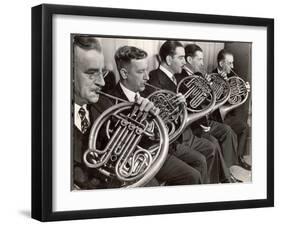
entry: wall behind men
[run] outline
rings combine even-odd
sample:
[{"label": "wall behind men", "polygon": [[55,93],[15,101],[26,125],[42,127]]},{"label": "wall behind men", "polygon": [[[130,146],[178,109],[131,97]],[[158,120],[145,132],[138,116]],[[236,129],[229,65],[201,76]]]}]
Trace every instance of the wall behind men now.
[{"label": "wall behind men", "polygon": [[[106,38],[102,37],[104,38],[99,38],[102,44],[103,50],[105,57],[105,65],[109,70],[113,70],[117,78],[117,82],[119,79],[119,77],[114,59],[114,55],[117,49],[125,45],[134,46],[144,50],[148,53],[148,71],[156,69],[159,65],[159,50],[161,46],[166,40],[158,40],[122,38],[118,37],[114,38]],[[184,46],[187,44],[194,43],[200,46],[204,53],[204,63],[207,71],[210,72],[216,67],[217,63],[217,53],[222,49],[223,49],[225,44],[222,42],[214,42],[208,41],[204,42],[190,41],[180,41]]]},{"label": "wall behind men", "polygon": [[[44,1],[32,0],[25,1],[15,0],[11,1],[2,1],[1,6],[0,22],[1,32],[0,38],[1,48],[0,60],[1,64],[1,87],[0,91],[1,103],[0,117],[1,123],[1,132],[0,197],[0,224],[7,226],[11,225],[30,226],[43,224],[30,218],[31,188],[31,62],[31,6],[43,3],[63,4],[123,8],[133,8],[151,10],[156,10],[227,15],[263,17],[275,17],[275,60],[276,64],[275,73],[275,101],[276,119],[275,117],[276,138],[281,137],[281,107],[280,103],[281,91],[279,87],[281,83],[281,68],[280,64],[281,56],[281,16],[277,1],[271,0],[255,2],[242,0],[231,1],[219,0],[211,0],[191,1],[185,0],[159,1],[143,0],[139,1],[123,0],[48,0]],[[280,222],[281,202],[281,166],[280,162],[281,156],[281,139],[275,139],[275,189],[275,208],[267,208],[221,211],[175,214],[133,217],[72,221],[47,223],[47,225],[54,225],[67,226],[76,225],[83,226],[87,225],[92,226],[114,226],[118,225],[127,226],[159,225],[163,226],[186,225],[199,226],[214,225],[218,226],[259,225],[267,225],[271,223],[276,225]]]}]

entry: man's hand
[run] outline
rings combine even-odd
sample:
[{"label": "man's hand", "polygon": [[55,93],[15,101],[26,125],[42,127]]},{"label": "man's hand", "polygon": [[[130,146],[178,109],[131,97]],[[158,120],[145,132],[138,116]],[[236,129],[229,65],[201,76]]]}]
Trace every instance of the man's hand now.
[{"label": "man's hand", "polygon": [[211,74],[207,74],[207,72],[204,77],[205,77],[205,78],[209,83],[211,80]]},{"label": "man's hand", "polygon": [[228,79],[227,74],[226,72],[222,72],[220,75],[224,78],[223,79],[227,80]]},{"label": "man's hand", "polygon": [[148,111],[152,110],[156,115],[159,114],[160,110],[159,108],[155,107],[155,105],[151,101],[146,98],[140,97],[142,96],[137,96],[135,102],[140,105],[140,111],[150,112]]},{"label": "man's hand", "polygon": [[249,91],[250,93],[251,88],[249,82],[246,82],[245,85],[248,93]]},{"label": "man's hand", "polygon": [[177,102],[180,103],[186,103],[186,100],[183,94],[182,93],[178,93],[176,94],[177,100]]}]

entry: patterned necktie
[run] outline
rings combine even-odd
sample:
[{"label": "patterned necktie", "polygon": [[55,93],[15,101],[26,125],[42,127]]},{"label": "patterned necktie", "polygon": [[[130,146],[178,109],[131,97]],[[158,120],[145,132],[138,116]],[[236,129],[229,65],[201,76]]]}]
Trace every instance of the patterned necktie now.
[{"label": "patterned necktie", "polygon": [[81,130],[83,134],[86,132],[89,127],[89,122],[87,118],[86,117],[86,112],[84,108],[82,107],[81,107],[78,112],[79,115],[81,120]]}]

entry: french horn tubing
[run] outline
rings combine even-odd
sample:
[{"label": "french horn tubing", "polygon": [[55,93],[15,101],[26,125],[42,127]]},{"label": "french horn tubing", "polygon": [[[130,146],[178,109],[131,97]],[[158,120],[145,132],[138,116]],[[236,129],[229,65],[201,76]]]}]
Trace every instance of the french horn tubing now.
[{"label": "french horn tubing", "polygon": [[148,86],[156,90],[147,97],[150,101],[154,103],[155,107],[156,107],[160,110],[159,115],[164,122],[168,131],[169,139],[169,143],[172,143],[179,137],[186,127],[185,123],[183,122],[187,121],[188,117],[187,109],[186,108],[185,103],[180,103],[177,101],[177,97],[175,93],[169,90],[167,90],[161,89],[152,85],[146,82],[146,86]]},{"label": "french horn tubing", "polygon": [[[121,187],[134,187],[143,186],[152,179],[162,166],[168,154],[168,150],[169,140],[165,125],[161,118],[152,111],[146,112],[140,111],[139,106],[134,103],[127,102],[123,102],[109,108],[100,115],[93,124],[90,132],[89,139],[88,150],[84,153],[83,158],[86,165],[91,168],[95,168],[101,173],[111,180],[114,180]],[[155,136],[155,132],[159,136],[159,140],[157,140],[157,144],[149,140],[149,137]],[[109,137],[105,135],[103,134],[109,134]]]},{"label": "french horn tubing", "polygon": [[205,77],[209,77],[208,82],[211,88],[214,92],[216,97],[216,102],[211,112],[212,112],[224,105],[228,100],[230,96],[230,86],[228,82],[220,75],[217,73],[206,74]]},{"label": "french horn tubing", "polygon": [[236,108],[240,106],[244,103],[245,103],[248,97],[248,94],[249,92],[246,86],[246,82],[237,74],[231,69],[230,69],[234,74],[236,76],[230,77],[227,80],[227,81],[230,87],[230,93],[229,97],[227,101],[224,105],[220,107],[220,113],[223,121],[227,113]]},{"label": "french horn tubing", "polygon": [[205,116],[209,113],[211,112],[215,105],[216,101],[216,94],[211,88],[206,80],[206,79],[196,75],[191,75],[193,76],[188,76],[180,81],[177,87],[177,93],[179,92],[183,94],[185,96],[187,109],[188,111],[188,118],[185,125],[189,125],[200,118],[204,117]]}]

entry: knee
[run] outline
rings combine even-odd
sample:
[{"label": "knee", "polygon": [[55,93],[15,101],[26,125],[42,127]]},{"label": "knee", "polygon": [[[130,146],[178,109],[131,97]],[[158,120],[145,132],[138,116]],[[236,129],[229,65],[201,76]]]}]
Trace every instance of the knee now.
[{"label": "knee", "polygon": [[217,150],[216,143],[212,142],[210,142],[208,143],[209,149],[209,155],[208,156],[213,158],[216,154]]},{"label": "knee", "polygon": [[189,174],[188,180],[189,180],[191,184],[198,184],[202,183],[202,180],[201,173],[195,169],[194,169],[190,175]]},{"label": "knee", "polygon": [[233,140],[236,140],[237,139],[237,135],[235,131],[228,125],[224,124],[225,135]]},{"label": "knee", "polygon": [[226,124],[222,124],[224,125],[224,130],[226,134],[230,134],[234,133],[234,132],[230,126]]},{"label": "knee", "polygon": [[198,157],[198,161],[200,164],[201,168],[206,168],[207,167],[207,163],[206,158],[204,155],[200,154]]}]

